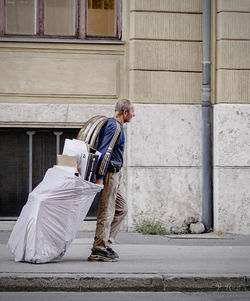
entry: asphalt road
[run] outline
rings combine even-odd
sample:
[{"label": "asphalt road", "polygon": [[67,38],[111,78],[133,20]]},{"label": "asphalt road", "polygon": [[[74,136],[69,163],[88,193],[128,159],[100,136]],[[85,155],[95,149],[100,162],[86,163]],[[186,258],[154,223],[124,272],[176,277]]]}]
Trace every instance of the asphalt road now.
[{"label": "asphalt road", "polygon": [[47,300],[56,301],[123,301],[168,301],[234,301],[250,301],[250,292],[213,292],[191,293],[187,293],[173,292],[169,293],[149,292],[110,292],[106,293],[76,292],[15,292],[17,293],[9,292],[0,292],[0,301],[49,301]]}]

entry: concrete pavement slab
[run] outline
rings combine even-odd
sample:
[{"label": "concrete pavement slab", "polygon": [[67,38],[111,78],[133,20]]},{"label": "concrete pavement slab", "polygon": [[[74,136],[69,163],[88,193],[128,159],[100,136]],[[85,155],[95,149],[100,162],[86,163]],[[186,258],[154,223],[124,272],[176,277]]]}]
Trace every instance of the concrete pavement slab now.
[{"label": "concrete pavement slab", "polygon": [[250,247],[234,246],[175,246],[153,245],[131,245],[125,244],[114,247],[120,256],[120,261],[111,263],[101,262],[88,262],[87,259],[90,253],[91,246],[83,244],[72,244],[60,262],[44,264],[33,264],[18,262],[14,262],[14,258],[4,244],[0,246],[1,257],[0,266],[0,271],[17,273],[22,272],[31,273],[35,272],[66,273],[83,273],[88,272],[99,273],[100,271],[103,273],[159,273],[164,274],[169,273],[173,275],[181,273],[196,274],[204,273],[208,275],[211,274],[233,274],[237,275],[250,276]]},{"label": "concrete pavement slab", "polygon": [[137,243],[123,243],[131,241],[133,234],[124,234],[128,239],[121,239],[120,244],[114,245],[114,249],[120,254],[120,261],[111,263],[101,262],[90,262],[86,259],[90,253],[93,236],[81,234],[75,239],[60,262],[43,264],[34,264],[15,262],[13,256],[6,247],[6,236],[1,240],[0,249],[0,290],[4,291],[27,290],[46,290],[89,291],[122,290],[162,291],[227,290],[250,290],[250,245],[248,239],[232,240],[229,236],[226,240],[221,240],[211,243],[211,238],[206,245],[202,239],[191,240],[191,244],[184,239],[165,239],[163,244],[161,239],[156,243],[157,238],[145,239],[142,245],[144,236],[138,236]]}]

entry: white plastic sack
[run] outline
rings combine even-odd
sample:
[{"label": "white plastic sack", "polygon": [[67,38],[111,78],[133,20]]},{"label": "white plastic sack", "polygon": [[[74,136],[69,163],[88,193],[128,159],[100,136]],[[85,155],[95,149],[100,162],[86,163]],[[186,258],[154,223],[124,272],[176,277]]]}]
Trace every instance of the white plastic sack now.
[{"label": "white plastic sack", "polygon": [[101,190],[103,186],[94,184],[84,180],[80,177],[75,176],[71,168],[67,168],[55,166],[47,171],[43,180],[29,195],[28,200],[21,213],[15,225],[8,242],[8,246],[15,257],[15,261],[23,261],[35,263],[43,263],[60,259],[65,253],[72,240],[73,240],[83,220],[87,214],[97,192]]}]

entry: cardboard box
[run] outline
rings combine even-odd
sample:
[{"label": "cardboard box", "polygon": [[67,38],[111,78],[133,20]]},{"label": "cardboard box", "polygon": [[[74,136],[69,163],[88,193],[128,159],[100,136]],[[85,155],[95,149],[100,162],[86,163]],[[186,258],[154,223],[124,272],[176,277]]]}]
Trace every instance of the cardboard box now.
[{"label": "cardboard box", "polygon": [[63,166],[67,166],[77,168],[77,157],[75,156],[61,155],[57,155],[57,164]]}]

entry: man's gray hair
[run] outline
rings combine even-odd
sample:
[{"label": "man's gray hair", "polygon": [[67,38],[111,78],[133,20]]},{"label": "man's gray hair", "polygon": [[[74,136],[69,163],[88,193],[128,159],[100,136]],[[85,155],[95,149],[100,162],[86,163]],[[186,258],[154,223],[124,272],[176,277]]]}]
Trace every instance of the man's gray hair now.
[{"label": "man's gray hair", "polygon": [[122,112],[124,111],[129,112],[132,104],[129,100],[125,99],[120,99],[122,100],[118,100],[115,107],[115,112],[123,113]]}]

